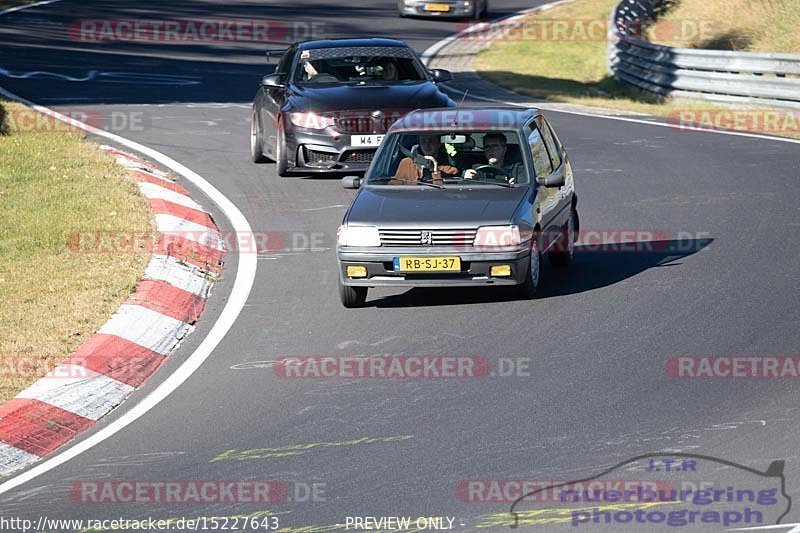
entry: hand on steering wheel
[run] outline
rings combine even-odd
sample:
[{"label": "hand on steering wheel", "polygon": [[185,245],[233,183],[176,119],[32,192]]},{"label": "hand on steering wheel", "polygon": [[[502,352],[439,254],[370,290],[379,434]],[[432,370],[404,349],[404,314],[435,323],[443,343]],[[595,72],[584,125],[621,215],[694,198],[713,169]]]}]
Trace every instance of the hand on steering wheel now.
[{"label": "hand on steering wheel", "polygon": [[473,179],[477,173],[481,172],[484,173],[491,174],[495,177],[500,176],[505,176],[505,182],[511,185],[515,185],[516,180],[513,176],[508,176],[503,168],[492,164],[483,164],[474,169],[470,169],[465,172],[464,177],[466,179]]},{"label": "hand on steering wheel", "polygon": [[488,171],[490,173],[496,175],[503,174],[506,172],[501,167],[491,164],[484,164],[474,168],[475,172],[484,172]]}]

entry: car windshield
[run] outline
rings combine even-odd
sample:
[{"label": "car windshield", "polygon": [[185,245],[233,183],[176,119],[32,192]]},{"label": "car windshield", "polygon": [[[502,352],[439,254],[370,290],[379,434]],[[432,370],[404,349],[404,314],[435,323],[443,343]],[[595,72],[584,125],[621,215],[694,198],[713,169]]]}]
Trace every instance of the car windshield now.
[{"label": "car windshield", "polygon": [[342,47],[308,50],[301,52],[295,71],[294,82],[305,85],[383,83],[406,83],[423,81],[427,79],[426,73],[409,49],[400,47]]},{"label": "car windshield", "polygon": [[[477,184],[513,187],[530,183],[530,178],[523,156],[518,134],[514,131],[465,132],[443,132],[403,133],[389,135],[378,153],[367,180],[370,185],[419,185],[430,183],[469,185]],[[435,171],[441,174],[441,183],[435,175]]]}]

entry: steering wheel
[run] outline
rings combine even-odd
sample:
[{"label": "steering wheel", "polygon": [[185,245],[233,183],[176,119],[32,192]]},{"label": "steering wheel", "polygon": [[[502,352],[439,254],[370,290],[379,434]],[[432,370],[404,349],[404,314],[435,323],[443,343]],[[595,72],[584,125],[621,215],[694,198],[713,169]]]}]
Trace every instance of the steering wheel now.
[{"label": "steering wheel", "polygon": [[507,176],[504,169],[498,166],[491,164],[484,164],[474,169],[477,172],[487,172],[496,176],[498,175]]}]

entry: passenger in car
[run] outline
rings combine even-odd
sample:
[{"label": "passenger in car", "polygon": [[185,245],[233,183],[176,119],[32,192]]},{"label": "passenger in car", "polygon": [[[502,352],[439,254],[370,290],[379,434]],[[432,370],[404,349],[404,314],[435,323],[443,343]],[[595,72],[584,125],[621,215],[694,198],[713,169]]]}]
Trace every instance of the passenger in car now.
[{"label": "passenger in car", "polygon": [[425,181],[440,185],[445,177],[459,176],[460,172],[447,152],[442,149],[440,135],[436,134],[427,135],[423,134],[419,136],[419,148],[424,159],[429,164],[423,165],[418,163],[411,157],[406,157],[400,162],[395,177],[399,179],[389,181],[389,185],[402,184],[409,184],[409,181]]},{"label": "passenger in car", "polygon": [[502,174],[479,170],[475,169],[486,165],[485,163],[475,164],[473,168],[465,170],[463,178],[468,179],[474,179],[496,181],[504,181],[512,185],[524,181],[526,174],[524,165],[521,160],[515,161],[510,158],[507,162],[508,148],[507,140],[504,134],[500,133],[489,133],[484,136],[484,154],[488,164],[502,171]]},{"label": "passenger in car", "polygon": [[308,60],[304,62],[303,67],[305,74],[305,80],[303,81],[308,81],[316,77],[319,73],[316,67],[312,63],[312,62]]},{"label": "passenger in car", "polygon": [[323,62],[319,61],[312,61],[306,60],[303,65],[303,70],[304,72],[302,80],[306,82],[321,83],[335,83],[339,81],[335,75],[322,71],[325,66]]},{"label": "passenger in car", "polygon": [[387,58],[380,61],[381,71],[381,77],[382,81],[397,81],[399,76],[398,68],[395,62],[391,58]]}]

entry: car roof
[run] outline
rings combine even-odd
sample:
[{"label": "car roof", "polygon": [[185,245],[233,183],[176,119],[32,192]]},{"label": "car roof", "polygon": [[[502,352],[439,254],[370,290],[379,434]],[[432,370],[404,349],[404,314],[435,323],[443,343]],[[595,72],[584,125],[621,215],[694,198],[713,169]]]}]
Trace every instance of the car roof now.
[{"label": "car roof", "polygon": [[450,131],[454,129],[463,131],[490,130],[506,131],[510,129],[519,129],[528,121],[536,116],[541,114],[539,108],[524,108],[507,106],[489,107],[467,106],[468,107],[418,109],[410,112],[395,122],[389,129],[387,133],[402,132],[422,132],[428,130],[439,130]]},{"label": "car roof", "polygon": [[352,47],[401,47],[408,48],[408,44],[399,39],[379,38],[341,38],[335,39],[315,40],[298,43],[298,50],[307,50],[325,48]]}]

